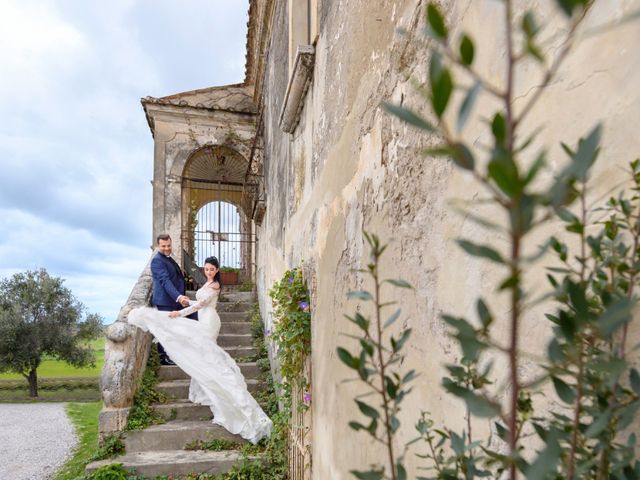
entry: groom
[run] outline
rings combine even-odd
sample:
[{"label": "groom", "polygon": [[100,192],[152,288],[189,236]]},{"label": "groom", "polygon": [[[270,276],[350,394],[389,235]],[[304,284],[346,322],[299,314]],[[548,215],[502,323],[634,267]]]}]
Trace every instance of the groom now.
[{"label": "groom", "polygon": [[[171,311],[178,310],[189,305],[189,298],[184,295],[186,286],[186,282],[182,270],[171,256],[172,250],[172,242],[171,237],[167,234],[162,234],[157,236],[157,253],[153,256],[150,267],[153,280],[153,286],[152,303],[159,311]],[[158,349],[161,364],[166,365],[174,365],[173,361],[169,358],[162,345],[158,342]],[[194,314],[188,318],[198,319]]]}]

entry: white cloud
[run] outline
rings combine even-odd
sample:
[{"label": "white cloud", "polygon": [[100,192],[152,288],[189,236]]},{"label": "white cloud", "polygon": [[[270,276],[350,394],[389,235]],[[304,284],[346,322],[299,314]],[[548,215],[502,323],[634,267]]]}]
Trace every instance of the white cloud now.
[{"label": "white cloud", "polygon": [[153,142],[138,99],[147,95],[162,96],[196,88],[243,81],[248,0],[115,0],[111,2],[68,2],[52,0],[4,0],[0,2],[0,119],[0,218],[0,278],[27,269],[45,267],[52,274],[66,278],[68,286],[90,311],[102,314],[109,322],[114,319],[150,255]]}]

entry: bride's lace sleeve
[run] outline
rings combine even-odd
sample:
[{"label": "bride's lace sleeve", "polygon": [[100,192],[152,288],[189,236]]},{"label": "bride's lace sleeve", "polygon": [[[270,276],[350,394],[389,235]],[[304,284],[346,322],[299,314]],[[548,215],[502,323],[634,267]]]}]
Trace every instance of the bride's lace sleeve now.
[{"label": "bride's lace sleeve", "polygon": [[213,288],[206,288],[203,294],[202,298],[196,301],[190,301],[190,306],[183,309],[179,311],[180,317],[185,317],[195,312],[208,305],[214,297],[218,294],[218,290],[214,290]]}]

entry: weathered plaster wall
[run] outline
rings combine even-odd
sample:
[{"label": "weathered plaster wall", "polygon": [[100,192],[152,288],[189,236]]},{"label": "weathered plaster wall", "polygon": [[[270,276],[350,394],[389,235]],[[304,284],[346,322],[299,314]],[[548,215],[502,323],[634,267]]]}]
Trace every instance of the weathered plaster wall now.
[{"label": "weathered plaster wall", "polygon": [[[473,180],[441,159],[424,159],[418,152],[435,141],[381,112],[379,102],[389,99],[417,108],[423,104],[405,78],[405,72],[424,79],[429,60],[423,47],[396,33],[399,26],[415,33],[423,27],[424,1],[349,0],[323,3],[314,75],[296,131],[290,136],[279,131],[278,119],[287,82],[287,2],[278,2],[265,79],[265,173],[267,189],[267,214],[258,235],[258,285],[264,317],[270,319],[266,291],[287,269],[303,262],[313,287],[313,477],[319,480],[349,478],[348,470],[380,460],[381,452],[349,429],[346,422],[359,416],[350,399],[359,391],[354,383],[341,383],[350,373],[335,356],[335,346],[350,343],[341,333],[356,333],[343,314],[354,310],[357,304],[345,300],[346,291],[362,286],[362,277],[352,271],[362,266],[368,255],[361,234],[363,228],[392,243],[384,258],[385,275],[405,278],[416,287],[415,292],[385,290],[403,305],[402,323],[414,329],[403,368],[418,368],[422,374],[400,417],[406,427],[403,441],[413,436],[411,428],[421,409],[462,429],[463,409],[439,388],[444,363],[456,361],[459,357],[439,317],[444,312],[472,316],[477,295],[488,295],[501,321],[495,331],[507,335],[504,300],[490,292],[500,273],[492,266],[464,256],[452,241],[459,237],[502,242],[451,209],[452,198],[472,202],[484,196]],[[573,144],[601,119],[606,131],[601,158],[594,172],[592,200],[600,199],[624,178],[620,167],[640,154],[640,138],[635,132],[640,121],[640,53],[635,47],[640,39],[640,21],[583,39],[525,125],[527,129],[544,126],[539,143],[550,146],[550,164],[557,168],[566,160],[558,146],[560,140]],[[468,30],[477,41],[479,69],[488,77],[499,83],[504,71],[505,48],[501,23],[501,3],[490,0],[440,1],[456,28],[454,34]],[[586,28],[619,19],[622,14],[640,8],[640,0],[605,0],[587,17]],[[527,313],[522,332],[533,352],[544,347],[549,331],[540,310]],[[492,112],[490,99],[482,97],[463,135],[470,143],[488,139],[480,113]],[[532,94],[540,78],[531,64],[516,75],[517,108]],[[551,32],[562,27],[548,1],[518,2],[516,15],[536,6],[547,14],[541,21]],[[552,227],[530,239],[531,250],[550,234]],[[476,201],[472,206],[474,213],[496,215]],[[543,269],[535,274],[531,284],[544,284]],[[531,377],[534,368],[525,362],[521,373]],[[488,431],[487,422],[478,422],[477,431]],[[364,441],[367,448],[355,448]]]}]

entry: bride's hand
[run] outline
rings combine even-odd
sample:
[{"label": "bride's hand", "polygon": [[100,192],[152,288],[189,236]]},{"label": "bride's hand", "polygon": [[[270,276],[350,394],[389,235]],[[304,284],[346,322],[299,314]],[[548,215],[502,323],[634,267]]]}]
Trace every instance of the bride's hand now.
[{"label": "bride's hand", "polygon": [[172,311],[169,313],[169,317],[171,318],[175,318],[179,316],[179,312],[177,311]]}]

